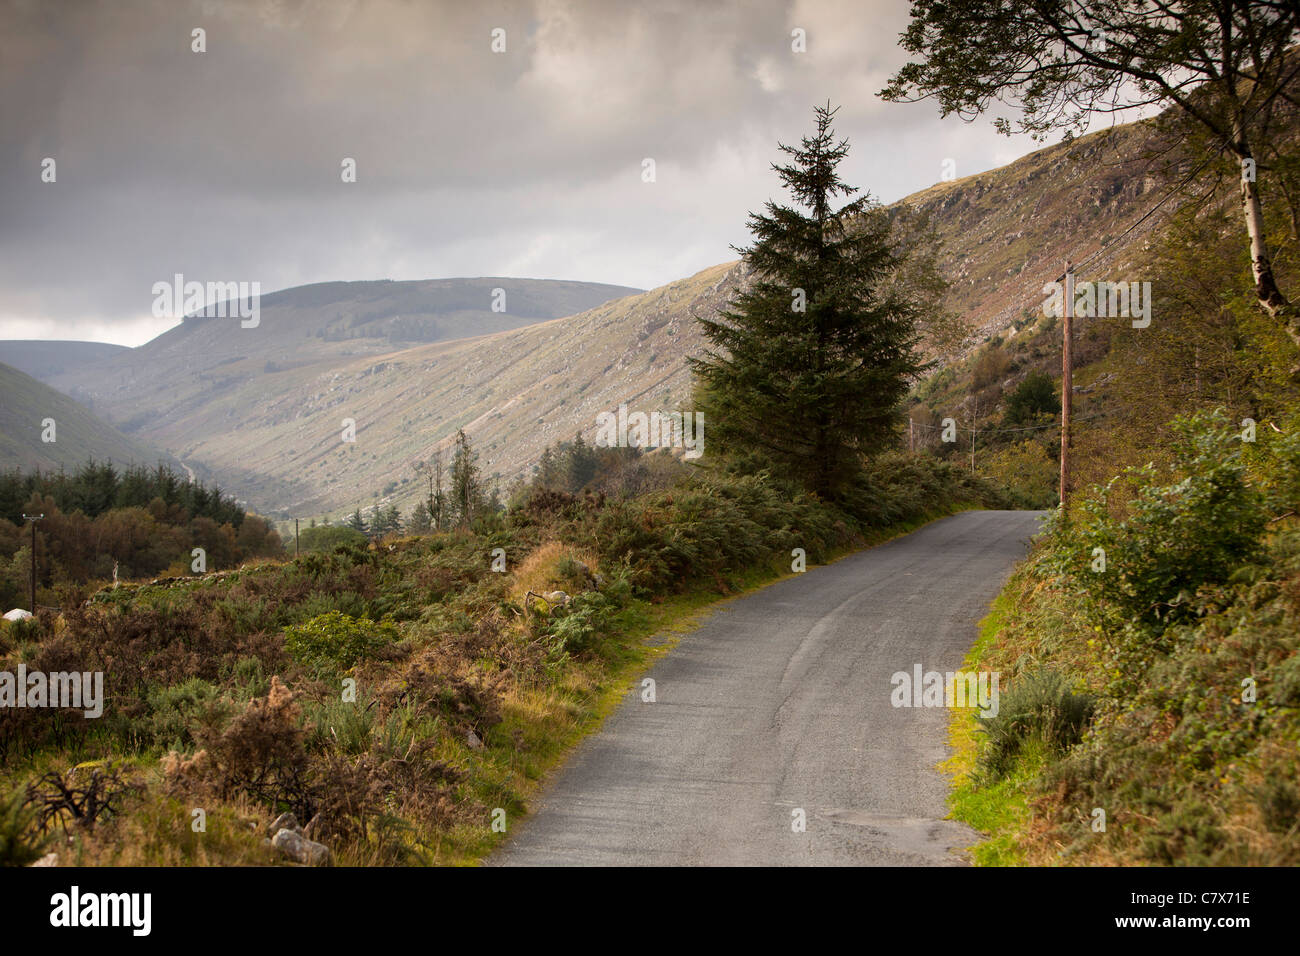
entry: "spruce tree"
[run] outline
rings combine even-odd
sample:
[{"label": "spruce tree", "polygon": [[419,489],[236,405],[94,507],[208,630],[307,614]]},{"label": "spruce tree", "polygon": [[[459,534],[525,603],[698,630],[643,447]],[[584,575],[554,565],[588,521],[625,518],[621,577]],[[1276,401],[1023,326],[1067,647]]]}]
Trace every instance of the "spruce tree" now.
[{"label": "spruce tree", "polygon": [[428,507],[421,499],[414,506],[406,523],[407,530],[414,533],[423,533],[429,531],[431,527],[431,519]]},{"label": "spruce tree", "polygon": [[896,432],[899,404],[912,378],[925,368],[914,354],[919,307],[893,279],[902,266],[886,213],[866,194],[834,209],[838,197],[850,197],[860,191],[842,181],[836,169],[848,153],[848,140],[836,140],[831,126],[835,111],[828,106],[815,108],[816,132],[794,147],[778,144],[792,162],[772,166],[800,208],[766,203],[766,214],[750,213],[749,228],[756,241],[749,248],[739,248],[752,281],[716,319],[700,319],[711,349],[691,363],[697,378],[697,405],[705,414],[711,439],[727,453],[755,453],[823,498],[837,496],[860,468],[862,456],[880,450]]},{"label": "spruce tree", "polygon": [[596,450],[584,442],[582,435],[578,433],[568,451],[566,466],[565,486],[568,491],[575,494],[580,492],[596,475],[599,467],[599,460]]},{"label": "spruce tree", "polygon": [[449,491],[451,507],[455,510],[457,522],[467,526],[486,507],[485,496],[477,454],[472,448],[465,432],[461,429],[457,432],[449,478],[450,487]]}]

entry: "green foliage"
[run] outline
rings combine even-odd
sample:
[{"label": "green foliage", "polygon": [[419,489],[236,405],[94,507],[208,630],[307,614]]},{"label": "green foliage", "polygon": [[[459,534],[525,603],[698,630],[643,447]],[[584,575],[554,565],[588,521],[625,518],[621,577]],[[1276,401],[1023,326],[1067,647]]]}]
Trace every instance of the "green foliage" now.
[{"label": "green foliage", "polygon": [[450,486],[448,493],[450,509],[454,523],[461,526],[467,526],[487,508],[487,495],[477,455],[463,429],[459,429],[457,434],[449,476]]},{"label": "green foliage", "polygon": [[348,670],[361,662],[375,658],[383,649],[396,643],[401,637],[396,625],[389,621],[373,621],[368,618],[355,618],[337,611],[331,611],[290,627],[285,630],[285,648],[297,662],[323,672]]},{"label": "green foliage", "polygon": [[1039,420],[1041,416],[1060,414],[1061,404],[1056,392],[1056,386],[1052,378],[1042,371],[1032,370],[1006,399],[1004,422],[1008,427],[1031,425]]},{"label": "green foliage", "polygon": [[1020,442],[1007,445],[985,455],[981,469],[1021,507],[1039,509],[1050,509],[1058,503],[1059,463],[1044,447],[1040,441],[1027,439]]},{"label": "green foliage", "polygon": [[175,685],[154,687],[146,694],[147,712],[139,723],[143,744],[157,747],[163,750],[183,750],[193,746],[195,739],[194,732],[199,727],[212,725],[226,713],[217,685],[196,677]]},{"label": "green foliage", "polygon": [[302,551],[331,551],[342,545],[364,546],[367,540],[365,534],[350,525],[320,525],[302,530],[299,535],[299,546]]},{"label": "green foliage", "polygon": [[[998,635],[981,651],[980,666],[1017,672],[979,756],[989,789],[994,779],[1025,779],[1019,786],[1038,820],[1020,835],[1042,860],[1170,865],[1295,865],[1300,862],[1300,766],[1294,758],[1300,741],[1300,543],[1294,516],[1300,508],[1300,440],[1293,421],[1284,420],[1243,443],[1243,430],[1221,413],[1201,413],[1176,421],[1170,467],[1137,469],[1079,499],[1070,522],[1057,521],[1001,597]],[[1041,747],[1033,730],[1035,713],[1057,711],[1073,745]],[[1077,739],[1071,730],[1085,707],[1062,696],[1082,684],[1097,701],[1089,732]],[[1080,825],[1080,809],[1097,807],[1109,814],[1104,834]],[[1092,571],[1093,546],[1106,549],[1106,571]]]},{"label": "green foliage", "polygon": [[616,614],[630,599],[630,589],[625,581],[617,589],[604,593],[593,591],[577,594],[567,607],[560,610],[547,629],[556,642],[556,650],[577,654],[585,653],[594,649],[598,642],[615,634],[613,626]]},{"label": "green foliage", "polygon": [[36,810],[26,803],[26,788],[18,788],[0,799],[0,867],[9,866],[18,867],[31,865],[42,857],[53,835],[41,833],[38,823]]},{"label": "green foliage", "polygon": [[[1222,413],[1192,415],[1173,424],[1182,441],[1177,447],[1175,472],[1167,483],[1160,483],[1153,466],[1132,470],[1080,502],[1075,519],[1056,527],[1051,564],[1092,613],[1095,625],[1107,631],[1115,641],[1118,669],[1130,675],[1135,664],[1144,670],[1153,651],[1163,646],[1159,637],[1170,624],[1188,620],[1197,613],[1197,592],[1226,582],[1235,569],[1258,555],[1267,516],[1264,497],[1248,480],[1238,431],[1229,427]],[[1114,501],[1126,483],[1133,494],[1126,501]],[[1091,570],[1103,555],[1106,570]]]},{"label": "green foliage", "polygon": [[[131,467],[119,472],[110,464],[89,463],[72,474],[0,472],[0,599],[12,600],[26,591],[31,559],[18,563],[20,552],[30,556],[31,538],[21,514],[44,514],[36,526],[38,588],[54,592],[62,586],[112,578],[116,569],[120,580],[156,575],[168,569],[175,573],[191,574],[192,548],[203,548],[207,571],[226,569],[253,557],[282,555],[281,540],[265,519],[248,513],[217,488],[182,479],[165,467],[150,469]],[[52,593],[42,604],[55,600]]]},{"label": "green foliage", "polygon": [[428,507],[422,499],[416,503],[406,521],[406,529],[413,533],[424,533],[430,530],[432,526],[432,520]]},{"label": "green foliage", "polygon": [[1067,678],[1056,670],[1042,668],[1025,672],[1009,688],[1001,692],[998,713],[981,721],[986,737],[986,745],[981,752],[981,767],[993,780],[1003,776],[1012,768],[1015,760],[1031,742],[1060,753],[1067,751],[1082,738],[1095,709],[1095,701],[1091,695],[1076,692]]},{"label": "green foliage", "polygon": [[863,454],[874,454],[892,441],[897,428],[898,407],[911,379],[924,368],[914,353],[920,309],[906,284],[895,281],[905,261],[904,245],[892,236],[891,218],[863,196],[835,210],[836,199],[859,192],[841,180],[836,169],[848,153],[847,141],[836,141],[831,125],[834,112],[829,106],[816,108],[816,131],[797,147],[779,146],[793,161],[774,168],[802,210],[768,202],[765,214],[750,214],[749,225],[756,242],[742,252],[753,281],[717,319],[699,319],[712,350],[690,363],[697,378],[697,401],[722,452],[755,449],[808,490],[826,499],[838,497],[853,480]]}]

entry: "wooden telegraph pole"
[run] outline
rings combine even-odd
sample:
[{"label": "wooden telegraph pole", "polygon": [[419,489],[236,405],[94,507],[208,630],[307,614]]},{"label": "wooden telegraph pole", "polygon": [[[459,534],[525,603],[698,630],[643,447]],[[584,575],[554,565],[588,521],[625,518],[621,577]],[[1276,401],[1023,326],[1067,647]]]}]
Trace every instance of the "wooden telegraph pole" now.
[{"label": "wooden telegraph pole", "polygon": [[43,513],[38,515],[23,514],[23,518],[31,523],[31,563],[30,586],[30,611],[32,615],[36,615],[36,522],[44,518]]},{"label": "wooden telegraph pole", "polygon": [[1072,385],[1072,328],[1074,289],[1074,278],[1071,264],[1067,260],[1064,277],[1062,387],[1062,417],[1059,495],[1061,509],[1064,515],[1068,499],[1071,435]]}]

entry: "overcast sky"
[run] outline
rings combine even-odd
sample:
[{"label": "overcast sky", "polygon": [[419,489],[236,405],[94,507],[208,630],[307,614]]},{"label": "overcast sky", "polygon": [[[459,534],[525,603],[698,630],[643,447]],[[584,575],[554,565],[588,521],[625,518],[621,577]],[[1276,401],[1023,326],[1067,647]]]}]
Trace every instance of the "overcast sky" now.
[{"label": "overcast sky", "polygon": [[[179,273],[198,281],[259,281],[263,293],[315,281],[496,275],[596,281],[651,288],[735,257],[728,245],[746,243],[746,212],[781,194],[771,166],[778,141],[793,142],[810,130],[814,103],[839,104],[837,130],[852,141],[843,176],[887,203],[939,181],[947,157],[960,177],[1005,164],[1035,147],[1026,137],[998,137],[988,121],[940,120],[935,104],[889,105],[875,96],[905,57],[896,42],[907,21],[907,0],[762,0],[758,2],[563,0],[243,2],[0,0],[0,338],[63,338],[141,344],[175,322],[151,316],[152,285]],[[357,182],[342,183],[343,159],[356,159]],[[42,183],[42,161],[55,159],[57,182]],[[192,30],[206,30],[206,52],[192,52]],[[792,52],[794,29],[806,31],[806,53]],[[645,158],[655,160],[656,182],[641,181]],[[505,53],[491,51],[495,28],[505,30]]]}]

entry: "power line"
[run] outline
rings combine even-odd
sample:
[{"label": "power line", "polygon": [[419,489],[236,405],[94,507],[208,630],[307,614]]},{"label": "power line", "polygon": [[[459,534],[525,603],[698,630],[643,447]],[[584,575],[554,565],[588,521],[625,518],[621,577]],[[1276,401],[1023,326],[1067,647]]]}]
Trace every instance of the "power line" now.
[{"label": "power line", "polygon": [[[968,432],[974,432],[978,434],[998,434],[1016,432],[1040,430],[1046,428],[1060,428],[1060,422],[1053,422],[1039,425],[1007,428],[973,428],[957,425],[955,420],[953,426],[934,425],[917,421],[913,421],[914,427],[927,428],[942,431],[951,426],[955,431]],[[1085,422],[1105,417],[1101,412],[1087,417],[1074,419],[1075,422]]]}]

